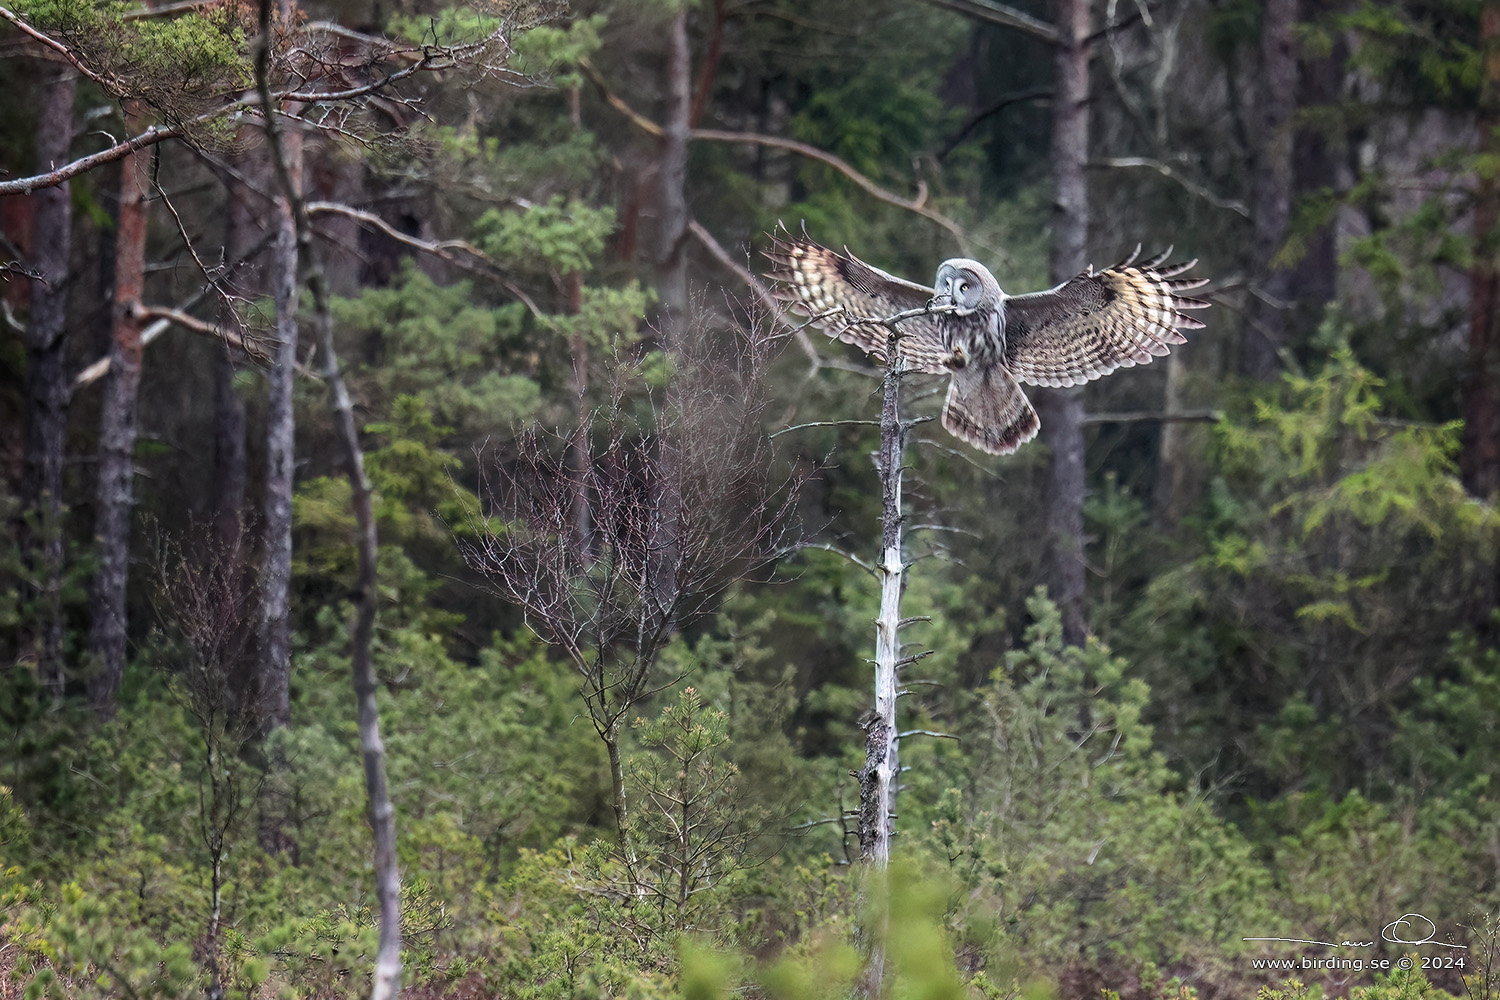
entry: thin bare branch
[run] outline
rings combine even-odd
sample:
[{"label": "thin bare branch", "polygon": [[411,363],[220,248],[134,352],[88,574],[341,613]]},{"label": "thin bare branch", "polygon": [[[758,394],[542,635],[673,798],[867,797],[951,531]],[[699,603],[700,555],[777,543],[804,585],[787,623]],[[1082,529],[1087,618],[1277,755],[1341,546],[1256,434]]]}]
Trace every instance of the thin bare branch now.
[{"label": "thin bare branch", "polygon": [[139,150],[184,135],[184,128],[180,126],[157,127],[153,125],[143,133],[93,154],[86,156],[46,173],[0,182],[0,196],[16,194],[29,195],[38,189],[56,186],[92,169],[124,158]]},{"label": "thin bare branch", "polygon": [[1053,92],[1050,87],[1035,87],[1009,93],[995,101],[982,111],[972,116],[953,137],[946,142],[936,155],[936,159],[941,162],[983,122],[1007,108],[1017,104],[1051,98]]},{"label": "thin bare branch", "polygon": [[[691,139],[752,144],[792,151],[824,163],[847,177],[868,194],[876,199],[917,214],[947,229],[966,250],[973,243],[964,228],[952,219],[925,206],[926,188],[920,181],[917,199],[905,198],[879,185],[839,157],[806,143],[780,137],[756,133],[695,128],[690,131]],[[580,64],[603,95],[607,103],[648,134],[661,138],[666,134],[661,126],[632,108],[626,101],[611,90],[601,74],[585,59]]]},{"label": "thin bare branch", "polygon": [[1214,423],[1223,419],[1224,413],[1219,410],[1202,410],[1200,411],[1186,411],[1173,413],[1153,411],[1101,412],[1085,415],[1085,424],[1155,422],[1167,423],[1182,422],[1199,422]]},{"label": "thin bare branch", "polygon": [[788,827],[788,830],[793,831],[811,829],[821,825],[842,824],[846,822],[847,817],[841,816],[808,821]]},{"label": "thin bare branch", "polygon": [[1148,157],[1117,157],[1094,162],[1091,166],[1098,168],[1149,169],[1176,183],[1192,194],[1216,207],[1230,211],[1247,219],[1252,218],[1249,210],[1241,201],[1221,197],[1200,184],[1184,176],[1168,164]]},{"label": "thin bare branch", "polygon": [[[234,303],[232,298],[221,286],[218,278],[210,270],[200,257],[181,217],[166,191],[160,185],[156,185],[157,193],[171,215],[184,245],[206,283],[206,287],[218,295],[226,308],[233,309]],[[242,343],[240,349],[247,350]]]},{"label": "thin bare branch", "polygon": [[705,129],[693,129],[690,136],[695,139],[735,143],[743,143],[788,150],[826,164],[848,178],[869,195],[878,200],[921,216],[949,231],[966,253],[973,245],[973,241],[963,227],[953,219],[925,206],[926,194],[925,184],[919,183],[919,191],[916,199],[905,198],[879,185],[842,159],[834,155],[809,144],[786,138],[756,133]]},{"label": "thin bare branch", "polygon": [[816,549],[831,552],[844,558],[869,573],[873,574],[877,571],[875,566],[862,558],[836,546],[826,543],[817,543],[807,542],[798,547],[805,549]]},{"label": "thin bare branch", "polygon": [[779,323],[796,328],[798,332],[802,332],[802,325],[794,325],[787,320],[784,304],[772,296],[764,284],[744,265],[735,260],[710,232],[695,219],[689,218],[688,230],[718,263],[733,274],[749,289],[756,300]]},{"label": "thin bare branch", "polygon": [[318,103],[342,102],[369,95],[388,88],[394,84],[423,70],[432,67],[432,60],[425,56],[418,62],[366,84],[341,91],[306,92],[302,91],[283,92],[278,95],[279,99],[311,104]]},{"label": "thin bare branch", "polygon": [[[213,338],[257,361],[267,361],[267,356],[258,346],[248,342],[236,333],[192,316],[181,310],[168,307],[142,306],[139,310],[141,316],[155,320],[141,332],[141,345],[143,349],[164,333],[174,324],[196,333]],[[82,369],[74,379],[73,386],[74,391],[92,384],[107,374],[111,367],[110,357],[106,356]]]},{"label": "thin bare branch", "polygon": [[123,20],[138,20],[151,19],[204,9],[216,5],[220,0],[182,0],[178,2],[142,8],[125,12],[119,16]]},{"label": "thin bare branch", "polygon": [[1054,46],[1060,43],[1061,37],[1055,26],[995,0],[927,0],[932,5],[956,12],[977,21],[1018,30]]},{"label": "thin bare branch", "polygon": [[354,219],[379,231],[392,239],[465,269],[482,273],[498,282],[529,310],[536,318],[544,318],[543,312],[529,295],[503,275],[503,270],[497,262],[480,248],[464,240],[427,241],[402,232],[377,214],[336,202],[314,201],[307,204],[308,215],[335,214]]},{"label": "thin bare branch", "polygon": [[811,427],[832,426],[863,425],[879,426],[879,421],[850,419],[852,420],[810,421],[786,427],[769,435],[771,439],[790,432]]}]

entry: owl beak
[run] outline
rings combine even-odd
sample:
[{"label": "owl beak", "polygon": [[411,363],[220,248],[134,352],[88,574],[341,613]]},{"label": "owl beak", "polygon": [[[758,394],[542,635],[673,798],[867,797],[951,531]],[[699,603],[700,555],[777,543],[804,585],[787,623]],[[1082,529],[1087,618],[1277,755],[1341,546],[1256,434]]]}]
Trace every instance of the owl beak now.
[{"label": "owl beak", "polygon": [[939,292],[928,302],[928,308],[933,311],[951,309],[955,304],[952,295],[946,292]]}]

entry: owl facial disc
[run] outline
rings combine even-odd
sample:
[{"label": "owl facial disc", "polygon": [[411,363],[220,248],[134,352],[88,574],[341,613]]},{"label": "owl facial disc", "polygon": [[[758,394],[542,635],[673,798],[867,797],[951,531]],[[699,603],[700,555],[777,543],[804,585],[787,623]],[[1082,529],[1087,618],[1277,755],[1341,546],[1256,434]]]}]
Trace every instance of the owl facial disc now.
[{"label": "owl facial disc", "polygon": [[984,306],[994,304],[989,285],[995,285],[994,279],[984,267],[976,261],[965,259],[952,259],[945,262],[939,267],[935,282],[935,294],[931,305],[951,307],[953,314],[961,317],[970,316]]}]

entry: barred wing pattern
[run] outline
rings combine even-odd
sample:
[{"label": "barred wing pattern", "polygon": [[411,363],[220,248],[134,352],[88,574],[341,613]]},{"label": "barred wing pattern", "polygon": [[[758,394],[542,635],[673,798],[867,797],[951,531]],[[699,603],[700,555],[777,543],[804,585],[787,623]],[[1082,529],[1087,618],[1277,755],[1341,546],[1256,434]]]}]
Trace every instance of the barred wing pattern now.
[{"label": "barred wing pattern", "polygon": [[1204,326],[1186,313],[1210,304],[1180,293],[1207,284],[1206,279],[1180,279],[1197,261],[1163,266],[1170,251],[1136,265],[1139,248],[1128,260],[1096,274],[1092,269],[1048,291],[1008,297],[983,263],[960,257],[943,262],[936,271],[936,289],[900,279],[863,262],[780,231],[769,252],[776,295],[834,338],[854,345],[883,362],[890,336],[882,320],[941,301],[944,311],[916,315],[902,322],[901,352],[911,369],[950,376],[942,424],[957,437],[991,454],[1009,454],[1037,434],[1039,420],[1020,383],[1058,387],[1082,384],[1122,367],[1147,363],[1186,340],[1180,331]]},{"label": "barred wing pattern", "polygon": [[1197,260],[1162,266],[1171,251],[1135,265],[1133,257],[1101,272],[1088,271],[1051,290],[1005,298],[1006,367],[1022,382],[1039,386],[1062,387],[1086,383],[1117,369],[1146,363],[1169,352],[1169,346],[1186,342],[1179,330],[1203,328],[1204,324],[1182,311],[1209,307],[1208,302],[1178,294],[1207,284],[1207,279],[1179,279]]},{"label": "barred wing pattern", "polygon": [[[812,320],[812,325],[841,341],[855,345],[879,362],[884,363],[889,331],[879,321],[901,312],[926,306],[935,294],[932,288],[899,278],[863,262],[851,254],[841,254],[805,239],[793,241],[775,233],[772,248],[766,255],[774,265],[769,275],[776,283],[772,294]],[[949,372],[937,316],[920,316],[901,323],[901,351],[910,369],[936,374]]]}]

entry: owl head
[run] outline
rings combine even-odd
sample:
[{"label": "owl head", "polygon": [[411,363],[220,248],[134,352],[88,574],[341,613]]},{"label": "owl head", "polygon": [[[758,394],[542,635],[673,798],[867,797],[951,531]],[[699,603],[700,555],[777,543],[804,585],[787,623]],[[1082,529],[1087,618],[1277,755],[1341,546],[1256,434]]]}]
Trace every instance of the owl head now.
[{"label": "owl head", "polygon": [[957,258],[944,261],[938,269],[935,281],[934,305],[951,305],[955,316],[967,317],[983,310],[996,311],[1004,296],[994,276],[984,265],[972,259]]}]

